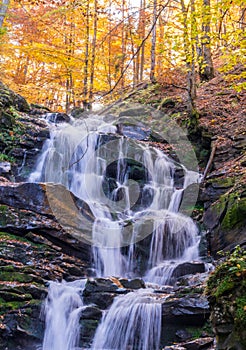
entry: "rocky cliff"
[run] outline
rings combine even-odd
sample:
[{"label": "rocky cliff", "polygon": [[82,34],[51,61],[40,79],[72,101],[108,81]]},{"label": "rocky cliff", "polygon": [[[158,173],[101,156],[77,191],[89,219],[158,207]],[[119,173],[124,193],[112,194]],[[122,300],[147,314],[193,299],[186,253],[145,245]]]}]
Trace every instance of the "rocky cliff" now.
[{"label": "rocky cliff", "polygon": [[[29,106],[24,99],[1,84],[0,89],[0,215],[0,258],[1,262],[0,277],[0,298],[1,302],[0,331],[0,349],[33,349],[34,344],[40,344],[43,334],[43,322],[39,319],[41,303],[47,293],[47,283],[51,280],[75,280],[92,274],[90,267],[90,251],[89,247],[69,234],[69,222],[65,231],[50,208],[46,193],[49,185],[49,193],[64,190],[61,185],[32,184],[27,182],[29,173],[33,168],[40,150],[49,133],[46,122],[38,117],[48,111],[39,106]],[[199,91],[197,104],[200,112],[199,128],[188,135],[196,151],[201,171],[205,168],[213,147],[215,152],[208,174],[201,185],[198,201],[193,215],[207,234],[209,253],[215,258],[219,250],[230,250],[238,244],[244,246],[246,241],[245,222],[246,213],[245,168],[246,164],[245,151],[245,104],[245,92],[237,93],[220,77],[216,77],[214,81],[203,85]],[[140,126],[125,124],[123,131],[128,135],[134,133],[137,138],[163,149],[175,158],[175,151],[169,147],[166,141],[161,139],[156,131],[162,128],[167,116],[183,127],[187,126],[188,120],[185,109],[185,97],[176,90],[167,86],[151,85],[143,88],[127,99],[113,106],[110,111],[118,116],[134,118],[136,113],[141,114],[144,124]],[[209,334],[203,327],[209,315],[208,305],[201,295],[204,288],[204,281],[199,279],[190,286],[186,277],[180,276],[176,289],[163,292],[171,294],[163,305],[163,316],[172,322],[177,316],[180,321],[180,327],[171,327],[170,332],[173,341],[191,340],[198,331],[192,322],[199,319],[199,335],[208,336]],[[96,305],[82,321],[87,333],[92,335],[101,316],[101,310],[108,306],[116,295],[115,290],[105,290],[105,283],[112,283],[107,281],[97,290],[98,281],[88,282],[85,297]],[[86,205],[70,194],[77,208],[93,222],[93,216]],[[164,119],[151,119],[151,110],[158,107]],[[150,107],[136,112],[136,102],[140,102]],[[66,204],[55,198],[57,207],[66,211]],[[191,318],[186,327],[183,327],[184,319]],[[179,315],[173,313],[174,309],[181,310]],[[126,115],[122,114],[122,108],[128,111]],[[89,345],[90,339],[82,335]],[[56,119],[53,113],[53,122],[60,122]],[[216,308],[216,304],[211,303],[212,309]],[[191,345],[195,350],[199,345]],[[190,326],[190,332],[187,336],[187,330]],[[212,344],[208,340],[207,348]],[[222,349],[230,350],[229,346]]]}]

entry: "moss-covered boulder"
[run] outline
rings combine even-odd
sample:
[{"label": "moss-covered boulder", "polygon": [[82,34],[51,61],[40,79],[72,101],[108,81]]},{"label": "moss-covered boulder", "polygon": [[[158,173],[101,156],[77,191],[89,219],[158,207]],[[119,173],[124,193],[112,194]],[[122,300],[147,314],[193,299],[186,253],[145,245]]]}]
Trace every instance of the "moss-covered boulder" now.
[{"label": "moss-covered boulder", "polygon": [[206,292],[209,300],[211,311],[211,320],[217,340],[217,350],[242,350],[246,348],[246,250],[237,246],[233,253],[229,256],[220,264],[217,267],[208,280]]},{"label": "moss-covered boulder", "polygon": [[62,279],[71,280],[78,279],[86,275],[86,267],[84,262],[77,258],[67,255],[62,248],[43,237],[30,231],[21,237],[7,232],[0,232],[0,349],[17,350],[32,350],[41,345],[43,337],[44,327],[44,322],[40,319],[40,315],[42,303],[47,294],[47,285],[50,280],[54,280],[61,281]]},{"label": "moss-covered boulder", "polygon": [[[205,212],[203,221],[209,231],[210,239],[211,253],[216,257],[217,252],[223,249],[230,250],[238,244],[242,244],[246,242],[246,187],[245,176],[240,176],[238,177],[221,179],[213,182],[214,192],[214,199],[216,199],[208,208]],[[211,201],[211,195],[210,197],[210,203]]]},{"label": "moss-covered boulder", "polygon": [[30,109],[29,105],[25,99],[25,98],[9,89],[9,88],[0,81],[0,109],[4,109],[12,106],[13,107],[18,111],[23,112],[28,112],[31,110]]}]

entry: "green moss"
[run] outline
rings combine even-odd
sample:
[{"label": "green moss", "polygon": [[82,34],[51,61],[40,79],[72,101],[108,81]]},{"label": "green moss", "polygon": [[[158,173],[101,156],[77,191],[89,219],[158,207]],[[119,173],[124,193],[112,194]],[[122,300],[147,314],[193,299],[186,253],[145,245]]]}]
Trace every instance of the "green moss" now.
[{"label": "green moss", "polygon": [[236,306],[235,321],[240,329],[241,329],[245,330],[244,326],[243,328],[241,327],[246,325],[246,295],[239,297],[236,300]]},{"label": "green moss", "polygon": [[0,279],[1,281],[16,282],[25,283],[30,282],[33,280],[33,276],[31,276],[27,274],[19,272],[16,272],[0,271]]},{"label": "green moss", "polygon": [[[11,211],[8,206],[2,205],[0,207],[0,225],[5,226],[9,223],[15,222],[16,218],[15,217]],[[0,231],[0,240],[3,237]]]},{"label": "green moss", "polygon": [[163,99],[160,104],[161,104],[161,107],[174,107],[176,103],[176,102],[173,98],[167,97]]},{"label": "green moss", "polygon": [[[45,244],[41,243],[36,243],[27,239],[27,238],[4,232],[0,232],[0,241],[2,240],[6,241],[10,240],[11,241],[13,240],[18,241],[22,243],[26,243],[29,245],[33,247],[40,248],[41,250],[45,249]],[[0,214],[4,215],[4,214],[9,212],[9,207],[4,205],[0,206]],[[11,211],[10,214],[14,217],[13,213]],[[21,214],[20,212],[20,216],[21,218]],[[0,221],[1,223],[1,219]]]},{"label": "green moss", "polygon": [[11,163],[15,163],[15,158],[11,156],[1,153],[0,154],[0,162],[4,162],[6,161]]},{"label": "green moss", "polygon": [[203,337],[204,337],[204,333],[208,336],[209,336],[213,337],[214,335],[211,324],[208,320],[204,325],[203,327],[187,327],[186,330],[190,335],[191,333],[191,339],[197,339]]},{"label": "green moss", "polygon": [[31,294],[25,293],[27,294],[11,293],[8,291],[1,291],[0,294],[1,298],[7,302],[14,301],[27,301],[32,299],[32,298]]},{"label": "green moss", "polygon": [[229,197],[226,214],[223,219],[221,227],[224,229],[229,230],[236,227],[240,227],[244,225],[246,216],[246,198],[241,198],[234,194]]},{"label": "green moss", "polygon": [[24,305],[25,307],[26,302],[14,301],[10,301],[12,302],[5,302],[1,303],[0,315],[3,314],[5,314],[7,312],[16,310],[21,309]]},{"label": "green moss", "polygon": [[226,276],[224,280],[220,281],[220,283],[219,283],[215,293],[214,294],[217,299],[224,294],[230,292],[235,286],[234,280],[233,282],[230,277],[231,276]]},{"label": "green moss", "polygon": [[207,181],[208,183],[212,183],[213,187],[218,188],[228,188],[232,187],[235,183],[236,182],[236,178],[234,177],[229,177],[225,178],[221,178],[213,179]]},{"label": "green moss", "polygon": [[232,334],[232,339],[233,339],[241,344],[246,345],[245,339],[246,333],[246,250],[237,246],[233,253],[228,255],[224,261],[220,264],[210,276],[207,283],[206,292],[209,298],[212,311],[212,321],[215,322],[215,327],[217,326],[217,322],[214,310],[220,310],[220,316],[223,321],[220,322],[232,324],[233,329]]}]

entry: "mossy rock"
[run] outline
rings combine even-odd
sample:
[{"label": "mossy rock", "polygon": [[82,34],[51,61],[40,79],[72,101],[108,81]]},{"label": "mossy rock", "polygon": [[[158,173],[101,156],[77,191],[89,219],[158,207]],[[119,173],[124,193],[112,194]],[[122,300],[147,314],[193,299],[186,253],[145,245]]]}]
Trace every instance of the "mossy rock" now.
[{"label": "mossy rock", "polygon": [[214,179],[210,180],[213,190],[222,193],[217,201],[210,206],[205,212],[203,218],[203,222],[205,226],[210,232],[210,243],[212,255],[217,257],[217,251],[224,249],[229,250],[233,248],[237,244],[243,244],[246,240],[246,194],[245,181],[243,177],[238,177],[218,179]]},{"label": "mossy rock", "polygon": [[0,83],[0,108],[7,108],[11,106],[13,106],[17,111],[24,112],[29,112],[30,110],[29,104],[27,102],[24,97],[16,93],[11,90],[1,82]]},{"label": "mossy rock", "polygon": [[171,108],[175,107],[176,102],[173,98],[167,97],[168,98],[164,98],[161,102],[161,108],[166,108],[171,107]]},{"label": "mossy rock", "polygon": [[213,188],[218,189],[230,188],[233,187],[236,181],[236,178],[232,177],[228,177],[226,178],[220,178],[208,180],[207,183],[211,183],[213,187]]},{"label": "mossy rock", "polygon": [[229,196],[229,199],[227,203],[227,208],[226,213],[221,224],[222,229],[227,230],[233,229],[237,227],[239,228],[243,226],[246,222],[246,198],[241,198],[234,194],[233,194]]},{"label": "mossy rock", "polygon": [[10,129],[14,126],[15,122],[15,120],[13,116],[5,111],[1,111],[0,114],[0,130],[4,129],[2,128]]},{"label": "mossy rock", "polygon": [[238,349],[246,349],[246,266],[246,250],[237,246],[233,253],[230,255],[217,266],[215,270],[210,276],[207,282],[206,293],[207,294],[211,309],[211,319],[217,340],[217,348],[225,350]]},{"label": "mossy rock", "polygon": [[34,278],[34,277],[28,274],[19,272],[14,272],[0,271],[0,281],[13,282],[18,282],[25,283],[32,282]]}]

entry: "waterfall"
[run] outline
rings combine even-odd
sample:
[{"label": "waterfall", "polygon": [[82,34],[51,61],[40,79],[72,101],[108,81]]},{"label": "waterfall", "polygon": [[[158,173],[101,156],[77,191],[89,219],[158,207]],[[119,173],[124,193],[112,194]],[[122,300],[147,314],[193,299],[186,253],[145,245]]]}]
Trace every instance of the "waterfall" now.
[{"label": "waterfall", "polygon": [[80,328],[79,323],[80,315],[84,307],[80,294],[84,288],[85,280],[81,280],[74,282],[66,283],[50,282],[48,291],[48,295],[43,306],[42,314],[45,319],[45,332],[42,350],[72,350],[78,345]]},{"label": "waterfall", "polygon": [[[143,277],[145,281],[162,285],[175,283],[174,270],[182,262],[199,259],[198,247],[200,239],[198,230],[192,219],[180,213],[179,209],[183,199],[185,189],[191,184],[199,182],[199,174],[186,168],[168,157],[161,151],[146,144],[116,134],[116,126],[106,123],[96,117],[58,126],[52,126],[50,139],[45,144],[36,169],[30,176],[30,181],[61,183],[80,199],[87,203],[95,218],[91,231],[92,251],[96,276],[135,277]],[[161,322],[161,305],[153,291],[145,289],[117,297],[108,312],[104,314],[102,321],[97,330],[92,349],[137,350],[159,349]],[[43,350],[71,350],[78,346],[79,318],[84,306],[80,297],[81,285],[51,283],[45,305],[46,328],[43,346]],[[177,171],[180,175],[177,180]]]},{"label": "waterfall", "polygon": [[[178,213],[184,190],[190,183],[198,182],[199,177],[197,173],[187,170],[181,165],[184,176],[182,188],[176,187],[174,177],[177,164],[159,150],[115,134],[116,128],[112,125],[92,117],[85,122],[76,122],[72,125],[64,124],[51,130],[51,137],[45,145],[36,170],[30,177],[30,181],[41,181],[59,183],[63,184],[78,197],[87,202],[95,218],[92,230],[93,252],[95,269],[98,276],[133,276],[136,269],[133,259],[135,249],[134,244],[152,234],[149,256],[148,270],[154,268],[165,260],[180,260],[190,246],[196,250],[199,238],[197,229],[193,221]],[[123,253],[121,247],[134,245]],[[143,270],[136,273],[143,274]],[[148,274],[149,279],[153,274]],[[155,249],[158,244],[159,250]],[[154,277],[150,280],[155,281]]]},{"label": "waterfall", "polygon": [[94,339],[92,347],[93,350],[105,349],[116,350],[158,350],[159,348],[161,324],[161,305],[157,297],[152,295],[152,290],[143,289],[126,295],[117,297],[114,302],[108,313],[104,315],[101,323],[97,329]]}]

